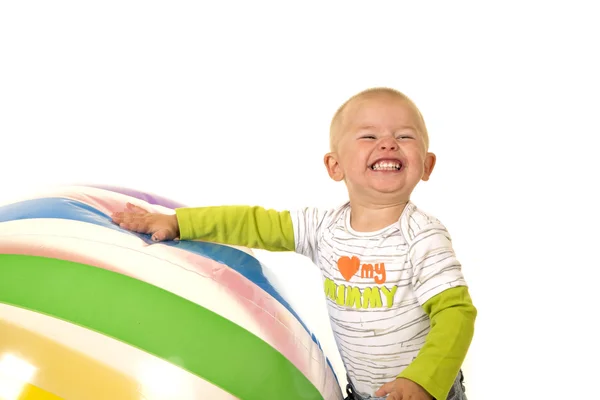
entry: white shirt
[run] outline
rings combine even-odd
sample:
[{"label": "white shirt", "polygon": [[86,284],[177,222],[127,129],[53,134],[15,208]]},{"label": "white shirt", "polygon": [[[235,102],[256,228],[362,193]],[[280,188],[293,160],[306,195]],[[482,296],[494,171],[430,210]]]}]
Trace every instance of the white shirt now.
[{"label": "white shirt", "polygon": [[459,263],[452,248],[450,235],[440,221],[420,210],[412,203],[407,204],[398,222],[376,232],[355,232],[350,225],[350,207],[347,203],[338,208],[329,210],[306,208],[291,213],[297,252],[310,258],[321,269],[332,329],[345,368],[358,393],[363,396],[372,395],[384,384],[395,379],[417,355],[430,329],[430,319],[421,306],[432,297],[449,288],[466,285]]}]

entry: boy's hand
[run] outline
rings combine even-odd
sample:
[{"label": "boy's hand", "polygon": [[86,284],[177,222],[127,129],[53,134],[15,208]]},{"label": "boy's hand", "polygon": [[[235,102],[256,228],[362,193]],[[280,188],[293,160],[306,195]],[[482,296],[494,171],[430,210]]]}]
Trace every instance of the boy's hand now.
[{"label": "boy's hand", "polygon": [[169,215],[157,213],[151,213],[140,207],[127,203],[125,212],[116,212],[112,214],[112,221],[125,229],[140,233],[148,234],[152,234],[152,240],[157,241],[165,241],[178,239],[180,233],[177,219],[175,215]]},{"label": "boy's hand", "polygon": [[388,394],[387,400],[431,400],[434,398],[418,384],[406,378],[398,378],[385,384],[375,392],[375,396],[382,397]]}]

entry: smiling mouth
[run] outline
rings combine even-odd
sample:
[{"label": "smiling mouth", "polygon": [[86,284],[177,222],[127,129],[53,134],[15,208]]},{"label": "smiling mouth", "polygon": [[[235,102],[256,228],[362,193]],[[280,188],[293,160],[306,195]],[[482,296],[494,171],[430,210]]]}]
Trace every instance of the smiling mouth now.
[{"label": "smiling mouth", "polygon": [[374,163],[370,167],[370,169],[376,171],[399,171],[402,167],[402,163],[398,161],[382,161]]}]

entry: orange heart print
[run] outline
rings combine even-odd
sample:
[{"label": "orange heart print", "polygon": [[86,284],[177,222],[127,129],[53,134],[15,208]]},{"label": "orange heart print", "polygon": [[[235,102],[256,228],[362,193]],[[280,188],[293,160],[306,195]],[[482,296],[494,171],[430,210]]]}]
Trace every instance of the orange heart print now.
[{"label": "orange heart print", "polygon": [[346,256],[339,257],[337,264],[340,272],[346,281],[350,281],[353,275],[359,270],[360,266],[360,260],[355,256],[350,257]]}]

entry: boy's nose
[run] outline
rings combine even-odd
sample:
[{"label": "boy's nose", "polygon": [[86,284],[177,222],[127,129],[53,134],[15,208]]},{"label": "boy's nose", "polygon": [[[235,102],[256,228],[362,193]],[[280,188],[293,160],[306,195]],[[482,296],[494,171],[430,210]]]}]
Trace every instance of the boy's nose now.
[{"label": "boy's nose", "polygon": [[396,150],[398,149],[398,145],[396,141],[394,139],[390,138],[386,138],[381,141],[379,145],[381,150]]}]

